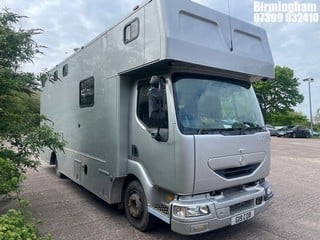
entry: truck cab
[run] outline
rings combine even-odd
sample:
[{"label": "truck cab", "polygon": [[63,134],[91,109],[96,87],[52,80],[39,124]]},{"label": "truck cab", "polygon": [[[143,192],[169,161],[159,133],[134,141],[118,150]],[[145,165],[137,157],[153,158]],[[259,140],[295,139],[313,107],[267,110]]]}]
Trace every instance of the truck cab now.
[{"label": "truck cab", "polygon": [[148,206],[150,212],[171,224],[173,230],[182,234],[194,234],[211,230],[227,225],[239,223],[252,217],[265,209],[270,205],[273,194],[269,183],[265,181],[270,169],[270,135],[266,129],[259,105],[251,83],[240,79],[233,78],[214,72],[202,71],[201,68],[191,71],[176,65],[168,73],[151,77],[158,79],[158,84],[153,84],[151,79],[137,81],[132,87],[130,127],[131,136],[129,142],[132,151],[129,162],[141,164],[147,177],[156,191],[146,192],[148,199],[153,199],[156,195],[154,204],[150,202]]}]

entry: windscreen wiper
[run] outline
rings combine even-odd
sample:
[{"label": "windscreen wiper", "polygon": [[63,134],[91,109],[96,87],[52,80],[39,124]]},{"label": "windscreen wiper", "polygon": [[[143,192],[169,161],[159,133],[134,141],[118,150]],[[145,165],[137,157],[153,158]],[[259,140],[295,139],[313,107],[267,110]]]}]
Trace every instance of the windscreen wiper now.
[{"label": "windscreen wiper", "polygon": [[242,127],[234,128],[218,128],[220,129],[214,128],[201,128],[197,130],[197,134],[201,135],[202,134],[212,134],[231,135],[244,135],[250,133],[261,132],[266,130],[264,128],[259,126],[260,127],[248,127],[240,128]]},{"label": "windscreen wiper", "polygon": [[197,133],[201,135],[202,134],[224,134],[222,133],[226,132],[238,131],[240,129],[226,128],[200,128]]}]

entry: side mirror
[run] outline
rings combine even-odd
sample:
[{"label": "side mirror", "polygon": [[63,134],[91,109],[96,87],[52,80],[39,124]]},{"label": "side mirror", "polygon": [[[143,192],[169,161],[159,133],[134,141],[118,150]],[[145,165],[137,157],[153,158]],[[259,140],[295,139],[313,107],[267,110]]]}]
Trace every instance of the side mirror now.
[{"label": "side mirror", "polygon": [[165,81],[163,77],[156,76],[152,76],[150,80],[150,84],[152,87],[149,91],[149,108],[150,112],[149,113],[149,117],[151,117],[151,113],[154,112],[161,112],[163,109],[163,96],[164,98],[163,89],[164,81]]},{"label": "side mirror", "polygon": [[152,76],[150,80],[150,85],[151,85],[155,88],[160,88],[160,90],[162,89],[164,82],[164,78],[162,77],[156,76]]},{"label": "side mirror", "polygon": [[157,132],[154,136],[154,138],[158,141],[162,141],[162,138],[160,134],[161,121],[164,119],[164,111],[163,107],[164,97],[163,89],[164,83],[165,81],[163,77],[156,76],[152,76],[150,80],[150,84],[152,87],[149,92],[149,117],[155,119],[157,124]]}]

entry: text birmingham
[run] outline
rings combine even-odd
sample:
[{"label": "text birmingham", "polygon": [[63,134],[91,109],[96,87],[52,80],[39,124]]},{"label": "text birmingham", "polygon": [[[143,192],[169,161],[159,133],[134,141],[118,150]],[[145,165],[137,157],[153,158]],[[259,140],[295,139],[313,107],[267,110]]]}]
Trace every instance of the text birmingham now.
[{"label": "text birmingham", "polygon": [[280,1],[272,3],[266,3],[262,1],[254,1],[254,12],[283,12],[290,13],[297,12],[295,13],[302,12],[306,12],[310,13],[313,12],[317,12],[317,4],[315,3],[300,3],[296,1],[291,3],[284,3]]}]

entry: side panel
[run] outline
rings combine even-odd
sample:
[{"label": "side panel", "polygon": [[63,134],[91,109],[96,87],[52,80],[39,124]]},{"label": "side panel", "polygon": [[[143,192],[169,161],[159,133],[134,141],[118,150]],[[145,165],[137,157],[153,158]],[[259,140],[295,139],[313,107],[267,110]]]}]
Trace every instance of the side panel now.
[{"label": "side panel", "polygon": [[145,50],[144,59],[145,63],[149,63],[157,60],[160,58],[161,50],[164,46],[161,46],[160,35],[161,37],[160,30],[159,19],[158,12],[156,8],[156,5],[154,1],[150,2],[152,3],[146,5],[144,9],[145,13],[145,43],[144,52]]},{"label": "side panel", "polygon": [[[108,74],[109,76],[113,76],[119,73],[139,66],[144,64],[144,10],[140,8],[137,12],[126,19],[119,24],[108,32],[108,58],[107,65],[110,70]],[[138,19],[139,25],[139,32],[138,36],[135,40],[125,43],[124,40],[124,30],[126,26],[136,19]]]},{"label": "side panel", "polygon": [[[63,174],[110,202],[118,201],[122,189],[112,189],[114,180],[116,188],[121,187],[122,182],[117,180],[127,175],[128,145],[128,131],[130,83],[130,79],[117,75],[122,71],[127,71],[142,65],[147,61],[153,61],[159,58],[160,51],[159,28],[155,5],[151,2],[129,16],[114,27],[85,46],[50,72],[58,71],[59,80],[54,83],[47,82],[41,97],[41,113],[48,117],[54,124],[55,131],[59,132],[67,142],[65,153],[58,153],[59,168]],[[79,107],[79,85],[81,81],[90,77],[94,77],[94,106],[83,108]],[[136,40],[124,42],[124,30],[126,26],[135,20],[139,20],[139,34]],[[68,67],[68,76],[62,76],[62,68],[66,63]],[[49,151],[44,157],[48,159],[50,155]],[[145,27],[145,13],[147,22]],[[147,35],[144,34],[147,27]]]},{"label": "side panel", "polygon": [[176,126],[175,135],[175,182],[176,180],[175,193],[184,195],[187,194],[192,194],[194,191],[195,164],[195,156],[194,137],[190,135],[182,135],[178,130]]},{"label": "side panel", "polygon": [[[68,76],[62,76],[62,66],[55,68],[52,72],[58,70],[59,80],[53,83],[47,82],[43,90],[41,97],[41,113],[48,117],[54,124],[55,131],[60,133],[67,142],[65,153],[58,153],[57,156],[61,172],[70,178],[106,200],[109,199],[109,191],[110,185],[116,176],[125,174],[125,161],[119,161],[120,152],[123,160],[127,154],[127,116],[118,110],[121,103],[125,114],[128,107],[128,89],[122,89],[120,93],[120,76],[108,78],[106,76],[107,70],[106,66],[107,36],[103,36],[94,43],[83,49],[77,54],[64,63],[68,65]],[[80,107],[79,102],[80,91],[79,86],[81,81],[90,77],[94,77],[94,105],[90,107]],[[49,158],[50,152],[44,157]],[[122,98],[120,103],[120,94]]]},{"label": "side panel", "polygon": [[[162,48],[161,44],[161,40],[159,17],[159,12],[154,1],[151,1],[137,10],[127,18],[108,31],[107,34],[108,38],[107,43],[108,48],[107,53],[108,53],[107,68],[109,69],[108,76],[113,76],[120,73],[128,71],[159,60]],[[126,27],[136,20],[138,20],[139,24],[138,36],[134,40],[127,42],[124,41],[124,33]]]}]

